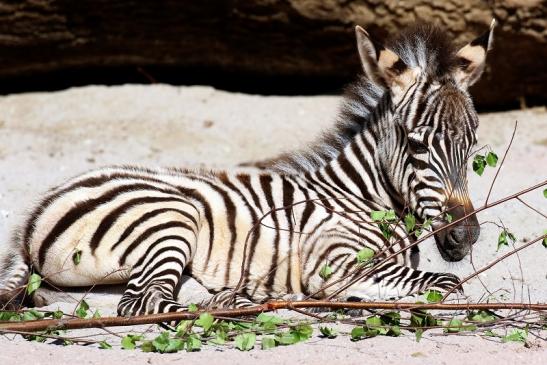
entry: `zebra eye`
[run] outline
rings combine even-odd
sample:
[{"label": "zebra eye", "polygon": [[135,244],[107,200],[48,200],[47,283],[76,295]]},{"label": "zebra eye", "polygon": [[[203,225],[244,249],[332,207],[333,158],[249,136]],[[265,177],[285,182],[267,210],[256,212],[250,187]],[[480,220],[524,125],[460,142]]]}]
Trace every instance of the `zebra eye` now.
[{"label": "zebra eye", "polygon": [[428,151],[428,146],[421,141],[412,138],[408,138],[408,145],[411,152],[411,153],[416,154],[420,154],[427,153]]},{"label": "zebra eye", "polygon": [[409,138],[408,141],[408,149],[409,147],[411,153],[416,154],[427,153],[428,151],[427,145],[421,141],[417,140],[418,139]]}]

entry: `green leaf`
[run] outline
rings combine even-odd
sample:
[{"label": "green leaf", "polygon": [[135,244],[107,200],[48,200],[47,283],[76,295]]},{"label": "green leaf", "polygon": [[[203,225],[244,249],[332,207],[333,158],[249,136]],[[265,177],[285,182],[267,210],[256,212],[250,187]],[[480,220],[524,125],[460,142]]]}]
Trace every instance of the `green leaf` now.
[{"label": "green leaf", "polygon": [[44,342],[45,342],[47,338],[43,336],[39,335],[24,335],[23,337],[29,341]]},{"label": "green leaf", "polygon": [[178,323],[176,328],[177,336],[182,337],[190,330],[193,324],[193,321],[189,320],[183,320]]},{"label": "green leaf", "polygon": [[215,333],[215,337],[211,340],[209,342],[216,345],[224,345],[228,339],[228,337],[224,329],[222,328],[218,328]]},{"label": "green leaf", "polygon": [[417,329],[415,332],[415,334],[416,342],[420,342],[421,339],[424,331],[423,329]]},{"label": "green leaf", "polygon": [[136,343],[137,341],[141,341],[144,337],[140,335],[136,335],[128,334],[122,338],[121,343],[122,348],[128,350],[132,350],[136,348]]},{"label": "green leaf", "polygon": [[34,273],[29,277],[27,287],[27,294],[31,294],[39,288],[41,284],[42,279],[40,275],[38,274]]},{"label": "green leaf", "polygon": [[100,343],[99,341],[99,348],[102,349],[112,349],[112,347],[109,343],[105,341],[101,341]]},{"label": "green leaf", "polygon": [[282,332],[284,333],[277,334],[275,337],[276,342],[280,344],[281,345],[291,345],[296,343],[299,342],[299,337],[295,334],[292,332]]},{"label": "green leaf", "polygon": [[392,210],[388,210],[385,215],[384,220],[389,221],[393,221],[397,220],[397,218],[396,213]]},{"label": "green leaf", "polygon": [[281,318],[277,316],[268,314],[266,313],[261,313],[256,317],[257,322],[262,323],[269,323],[280,324],[284,322],[285,321]]},{"label": "green leaf", "polygon": [[192,303],[188,305],[188,312],[197,312],[198,310],[198,306],[195,304]]},{"label": "green leaf", "polygon": [[385,211],[372,211],[370,214],[371,219],[374,221],[382,221],[386,216],[387,212]]},{"label": "green leaf", "polygon": [[321,269],[319,273],[319,275],[323,280],[327,280],[333,273],[333,270],[329,265],[325,264]]},{"label": "green leaf", "polygon": [[384,327],[384,324],[379,316],[372,316],[367,318],[365,322],[366,336],[369,337],[373,337],[379,335],[383,335],[387,334],[388,330],[388,329]]},{"label": "green leaf", "polygon": [[0,311],[0,321],[20,321],[21,319],[21,318],[20,314],[16,312],[6,311],[4,312]]},{"label": "green leaf", "polygon": [[54,319],[61,319],[64,315],[64,313],[60,310],[56,310],[58,311],[50,312],[46,313],[51,315],[50,316]]},{"label": "green leaf", "polygon": [[89,307],[88,303],[84,300],[81,300],[81,301],[75,312],[76,315],[80,318],[84,318],[86,317],[88,313]]},{"label": "green leaf", "polygon": [[165,352],[165,350],[167,347],[169,343],[169,333],[167,332],[162,332],[160,335],[155,338],[152,342],[153,348],[157,351],[161,353]]},{"label": "green leaf", "polygon": [[498,238],[497,252],[502,246],[508,246],[509,244],[509,239],[513,244],[516,240],[516,239],[514,235],[506,229],[503,229]]},{"label": "green leaf", "polygon": [[203,328],[204,332],[208,332],[212,326],[214,322],[214,318],[211,314],[207,313],[201,313],[199,317],[195,322],[196,326],[201,327]]},{"label": "green leaf", "polygon": [[261,346],[262,350],[265,350],[270,349],[276,347],[277,344],[275,338],[271,337],[263,337],[261,341]]},{"label": "green leaf", "polygon": [[156,351],[156,350],[152,342],[153,341],[144,341],[140,346],[141,351],[146,352],[152,352]]},{"label": "green leaf", "polygon": [[445,213],[445,218],[448,223],[451,223],[453,219],[452,215],[448,213]]},{"label": "green leaf", "polygon": [[546,248],[547,248],[547,230],[544,230],[543,234],[545,235],[545,236],[542,241],[542,245]]},{"label": "green leaf", "polygon": [[74,265],[78,265],[80,263],[81,259],[82,250],[76,250],[73,255],[72,258]]},{"label": "green leaf", "polygon": [[483,173],[486,165],[486,161],[484,156],[477,154],[477,156],[476,154],[472,163],[472,170],[480,176],[482,176]]},{"label": "green leaf", "polygon": [[260,329],[263,331],[270,332],[274,332],[277,328],[277,326],[285,321],[282,318],[264,313],[262,313],[258,315],[256,319]]},{"label": "green leaf", "polygon": [[441,301],[443,297],[443,296],[439,291],[435,290],[427,290],[424,294],[426,299],[428,303],[436,303]]},{"label": "green leaf", "polygon": [[389,223],[379,223],[379,227],[384,237],[389,240],[393,235],[393,232],[390,227]]},{"label": "green leaf", "polygon": [[389,336],[393,337],[397,337],[401,335],[401,331],[399,326],[397,325],[393,326],[390,326],[388,331],[386,335]]},{"label": "green leaf", "polygon": [[462,322],[461,320],[456,318],[452,318],[449,322],[447,327],[444,330],[444,332],[451,333],[457,333],[461,331],[462,329]]},{"label": "green leaf", "polygon": [[254,347],[256,340],[256,334],[251,332],[252,333],[244,333],[240,334],[235,337],[235,344],[236,348],[242,351],[248,351],[254,348]]},{"label": "green leaf", "polygon": [[281,345],[291,345],[309,339],[313,333],[313,329],[310,324],[306,323],[302,323],[292,326],[288,332],[276,333],[275,340]]},{"label": "green leaf", "polygon": [[180,339],[174,338],[170,338],[168,345],[164,352],[167,353],[172,353],[180,351],[184,349],[184,342]]},{"label": "green leaf", "polygon": [[545,198],[547,198],[547,188],[543,190],[544,199]]},{"label": "green leaf", "polygon": [[423,334],[424,330],[430,327],[437,326],[438,322],[436,318],[432,315],[428,313],[424,310],[411,310],[410,326],[415,328],[416,341],[419,342]]},{"label": "green leaf", "polygon": [[393,325],[398,326],[400,323],[400,319],[401,317],[399,312],[388,312],[381,315],[380,316],[382,322],[388,325]]},{"label": "green leaf", "polygon": [[[152,345],[155,351],[162,353],[172,353],[180,351],[184,348],[184,342],[180,339],[176,338],[172,338],[169,336],[169,332],[163,332],[152,341]],[[148,349],[148,345],[144,346]],[[142,350],[142,344],[141,347]]]},{"label": "green leaf", "polygon": [[493,152],[488,152],[488,153],[486,156],[486,163],[491,167],[495,167],[497,163],[498,159],[498,156]]},{"label": "green leaf", "polygon": [[371,249],[367,247],[364,248],[357,252],[356,257],[357,262],[360,263],[365,263],[369,261],[373,258],[375,254],[374,250]]},{"label": "green leaf", "polygon": [[93,319],[96,319],[101,318],[101,314],[100,314],[99,310],[95,310],[95,311],[92,316]]},{"label": "green leaf", "polygon": [[496,318],[492,312],[488,310],[478,310],[480,311],[470,313],[467,318],[472,321],[477,322],[485,323],[486,322],[491,322],[496,320]]},{"label": "green leaf", "polygon": [[43,314],[39,312],[34,309],[31,309],[24,312],[23,313],[22,320],[25,321],[38,320],[43,318],[44,316]]},{"label": "green leaf", "polygon": [[331,339],[336,338],[338,334],[336,330],[334,329],[333,328],[320,326],[319,328],[320,332],[323,337]]},{"label": "green leaf", "polygon": [[523,330],[518,329],[514,329],[511,334],[501,337],[502,341],[505,342],[526,342],[527,338],[527,332]]},{"label": "green leaf", "polygon": [[362,339],[365,335],[365,331],[364,327],[360,326],[358,326],[353,328],[350,334],[351,338],[352,341],[356,341]]},{"label": "green leaf", "polygon": [[427,229],[431,226],[432,222],[433,221],[429,218],[427,219],[426,219],[422,225],[422,228]]},{"label": "green leaf", "polygon": [[478,328],[474,325],[470,324],[465,325],[461,320],[456,318],[452,318],[448,323],[444,329],[445,334],[446,333],[457,333],[463,331],[473,331],[477,329]]},{"label": "green leaf", "polygon": [[313,329],[310,324],[306,323],[301,323],[293,327],[291,327],[291,332],[298,340],[299,341],[304,341],[310,338],[311,337],[313,333]]},{"label": "green leaf", "polygon": [[197,335],[196,334],[192,334],[190,335],[189,335],[184,343],[186,348],[186,351],[190,352],[199,351],[201,348],[201,341]]},{"label": "green leaf", "polygon": [[416,219],[414,215],[410,213],[408,213],[404,218],[404,220],[406,231],[409,234],[413,232],[416,226]]}]

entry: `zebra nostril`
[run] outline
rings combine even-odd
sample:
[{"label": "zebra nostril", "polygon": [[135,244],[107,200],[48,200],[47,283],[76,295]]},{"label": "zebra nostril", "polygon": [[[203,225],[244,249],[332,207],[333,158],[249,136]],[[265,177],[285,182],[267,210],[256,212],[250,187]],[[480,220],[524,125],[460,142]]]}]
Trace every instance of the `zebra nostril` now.
[{"label": "zebra nostril", "polygon": [[445,240],[445,248],[448,249],[453,249],[457,247],[460,243],[460,236],[458,233],[457,229],[453,229],[448,232],[448,233]]}]

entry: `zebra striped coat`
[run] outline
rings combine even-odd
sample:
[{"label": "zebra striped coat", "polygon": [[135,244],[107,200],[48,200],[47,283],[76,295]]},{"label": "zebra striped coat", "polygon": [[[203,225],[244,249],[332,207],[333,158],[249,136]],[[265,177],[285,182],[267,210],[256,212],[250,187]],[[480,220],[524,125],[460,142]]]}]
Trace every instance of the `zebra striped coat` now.
[{"label": "zebra striped coat", "polygon": [[[97,284],[128,283],[117,310],[122,315],[182,310],[181,289],[183,275],[190,275],[211,292],[220,294],[237,290],[238,296],[257,302],[293,294],[327,297],[388,298],[419,292],[432,287],[446,289],[458,283],[452,274],[422,272],[410,267],[410,251],[405,249],[413,240],[399,223],[394,225],[392,239],[386,239],[378,225],[369,218],[372,211],[393,209],[400,218],[409,211],[415,212],[419,220],[434,218],[434,228],[447,225],[442,213],[449,211],[457,219],[473,210],[466,190],[465,163],[474,143],[478,120],[466,89],[482,72],[493,29],[456,52],[442,32],[433,27],[421,27],[408,30],[384,46],[378,46],[361,27],[356,27],[357,45],[365,74],[347,92],[337,128],[307,151],[284,155],[277,159],[228,171],[196,171],[180,169],[150,169],[135,167],[112,167],[85,173],[49,191],[13,241],[13,251],[0,260],[0,302],[25,281],[31,269],[37,271],[51,283],[60,286],[85,286]],[[437,245],[444,259],[454,261],[462,259],[479,236],[476,217],[471,216],[445,232],[436,234]],[[363,268],[356,260],[356,252],[368,247],[376,253],[375,264],[363,277]],[[333,271],[329,276],[320,271],[326,266]]]}]

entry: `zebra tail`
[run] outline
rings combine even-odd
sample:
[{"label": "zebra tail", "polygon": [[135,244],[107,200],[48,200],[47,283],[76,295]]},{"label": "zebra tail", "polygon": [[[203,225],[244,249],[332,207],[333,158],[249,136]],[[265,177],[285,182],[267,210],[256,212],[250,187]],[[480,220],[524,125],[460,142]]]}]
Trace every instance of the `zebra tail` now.
[{"label": "zebra tail", "polygon": [[5,309],[11,309],[20,307],[25,299],[26,287],[31,270],[30,265],[30,259],[26,247],[22,241],[19,234],[15,234],[12,240],[0,250],[0,310]]}]

